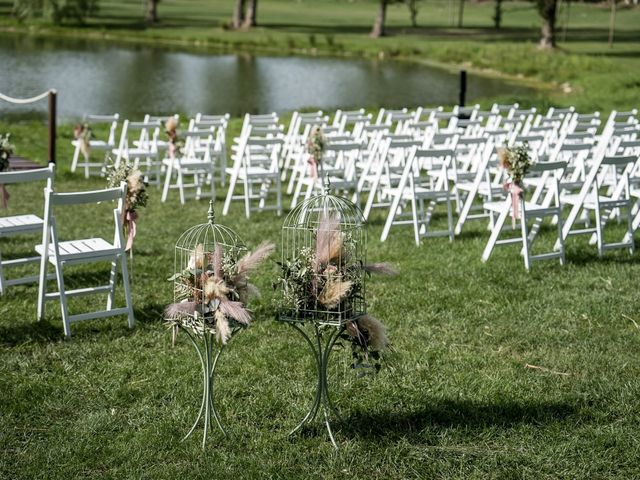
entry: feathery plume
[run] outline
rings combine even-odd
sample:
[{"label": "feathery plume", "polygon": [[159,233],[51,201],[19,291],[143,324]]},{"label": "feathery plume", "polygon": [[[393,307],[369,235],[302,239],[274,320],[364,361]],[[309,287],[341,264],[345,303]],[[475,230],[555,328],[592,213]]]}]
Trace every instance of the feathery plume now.
[{"label": "feathery plume", "polygon": [[320,265],[328,263],[332,259],[336,258],[341,251],[343,246],[342,237],[339,227],[339,219],[334,216],[323,216],[318,227],[316,237],[316,253],[315,258],[317,270]]},{"label": "feathery plume", "polygon": [[239,260],[237,266],[237,274],[243,276],[256,268],[262,262],[272,254],[275,249],[275,245],[268,242],[263,242],[253,252],[249,253]]},{"label": "feathery plume", "polygon": [[388,263],[384,262],[376,263],[365,265],[363,268],[366,272],[371,273],[377,273],[377,274],[393,276],[399,273],[397,269],[392,265]]},{"label": "feathery plume", "polygon": [[329,309],[332,309],[338,306],[340,302],[348,293],[352,285],[352,281],[342,281],[331,277],[326,283],[322,291],[318,297],[319,302]]},{"label": "feathery plume", "polygon": [[369,315],[364,315],[358,319],[358,324],[361,330],[365,332],[368,338],[368,343],[371,350],[379,352],[384,350],[389,345],[389,340],[387,336],[385,326],[377,319]]},{"label": "feathery plume", "polygon": [[220,244],[216,244],[213,255],[212,263],[214,272],[214,276],[218,278],[223,278],[222,265],[222,248]]},{"label": "feathery plume", "polygon": [[196,302],[187,302],[173,303],[169,305],[165,308],[164,315],[165,319],[176,319],[185,316],[189,315],[193,315],[196,309]]},{"label": "feathery plume", "polygon": [[216,325],[215,329],[216,337],[217,341],[222,344],[225,345],[231,336],[231,330],[228,322],[223,313],[218,310],[215,314]]},{"label": "feathery plume", "polygon": [[228,300],[222,300],[218,308],[218,311],[242,324],[247,325],[251,322],[251,318],[248,312],[241,302],[232,301]]}]

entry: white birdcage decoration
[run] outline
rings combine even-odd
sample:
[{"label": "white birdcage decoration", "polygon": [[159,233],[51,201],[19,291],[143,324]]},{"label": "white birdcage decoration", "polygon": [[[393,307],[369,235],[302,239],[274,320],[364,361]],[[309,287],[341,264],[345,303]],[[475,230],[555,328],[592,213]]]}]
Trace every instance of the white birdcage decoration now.
[{"label": "white birdcage decoration", "polygon": [[279,320],[294,322],[309,321],[324,325],[341,326],[366,314],[365,275],[367,240],[364,218],[358,206],[344,198],[326,193],[311,197],[294,208],[285,219],[282,231],[282,263],[283,273],[281,279],[283,297],[279,315]]},{"label": "white birdcage decoration", "polygon": [[250,323],[251,318],[246,306],[247,299],[257,290],[248,281],[247,275],[273,251],[273,245],[264,243],[250,254],[244,243],[234,231],[215,222],[213,202],[209,203],[208,222],[191,227],[180,236],[175,247],[175,274],[170,278],[174,283],[174,302],[165,311],[165,317],[174,328],[184,331],[195,347],[202,367],[204,380],[202,402],[197,418],[185,439],[194,431],[200,420],[204,419],[203,449],[214,419],[221,431],[225,432],[213,403],[213,379],[218,358],[231,337]]}]

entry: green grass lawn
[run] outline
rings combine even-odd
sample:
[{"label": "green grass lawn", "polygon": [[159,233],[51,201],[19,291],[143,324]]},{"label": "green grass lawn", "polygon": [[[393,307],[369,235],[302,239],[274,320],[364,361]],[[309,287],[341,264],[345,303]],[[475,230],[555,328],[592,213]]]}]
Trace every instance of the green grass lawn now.
[{"label": "green grass lawn", "polygon": [[465,5],[464,29],[456,28],[457,4],[453,10],[443,0],[421,3],[417,28],[411,28],[407,8],[403,5],[390,5],[388,15],[388,37],[374,40],[368,37],[378,2],[359,0],[348,2],[340,0],[261,0],[259,4],[258,27],[249,31],[234,32],[226,29],[234,4],[234,0],[163,0],[159,5],[160,25],[147,28],[142,20],[143,5],[140,1],[102,0],[100,12],[83,26],[51,27],[38,22],[19,24],[9,16],[12,4],[6,0],[0,4],[0,32],[37,35],[74,36],[93,38],[100,41],[139,42],[174,48],[245,50],[267,53],[313,55],[375,56],[381,58],[440,64],[452,68],[462,67],[492,75],[503,75],[538,85],[542,90],[522,102],[540,106],[573,104],[582,111],[595,110],[627,109],[638,105],[640,68],[640,7],[620,7],[616,20],[617,32],[613,49],[607,45],[609,9],[599,5],[572,3],[568,22],[563,9],[559,12],[558,33],[560,51],[553,53],[537,51],[540,20],[533,3],[504,2],[503,29],[494,30],[492,20],[494,2],[472,2]]},{"label": "green grass lawn", "polygon": [[[526,274],[517,247],[501,247],[486,265],[479,260],[489,234],[479,221],[451,244],[445,239],[428,239],[416,248],[409,230],[395,229],[386,243],[378,242],[384,215],[377,211],[369,224],[368,260],[392,262],[402,271],[397,278],[372,278],[367,287],[370,312],[387,324],[393,347],[379,376],[358,378],[349,370],[350,354],[346,348],[334,352],[329,384],[344,421],[334,421],[340,450],[335,452],[320,421],[291,439],[286,436],[302,417],[313,393],[313,369],[301,339],[291,330],[273,320],[271,283],[278,270],[274,262],[266,263],[254,277],[263,294],[254,304],[254,325],[233,339],[221,360],[216,400],[231,436],[212,435],[203,453],[198,435],[180,443],[198,411],[201,391],[200,365],[184,334],[173,349],[160,312],[172,299],[173,244],[184,230],[206,220],[207,203],[192,201],[181,207],[175,194],[163,205],[158,190],[151,189],[149,206],[140,213],[133,263],[133,294],[137,326],[129,331],[123,317],[74,325],[72,341],[64,341],[58,303],[49,302],[46,321],[35,322],[36,286],[12,287],[0,302],[0,479],[59,478],[319,478],[405,479],[410,478],[635,478],[640,475],[640,402],[640,298],[637,293],[640,257],[612,251],[601,260],[585,239],[573,238],[567,244],[568,265],[561,267],[555,262],[539,262]],[[280,246],[280,222],[271,211],[245,219],[240,202],[219,221],[235,229],[251,248],[268,238]],[[103,188],[101,179],[85,180],[69,173],[71,126],[60,126],[60,163],[55,184],[58,191]],[[61,213],[59,223],[70,235],[93,231],[109,234],[107,204],[99,210]],[[41,186],[11,187],[10,215],[28,204],[41,209]],[[23,139],[21,152],[32,158],[43,158],[37,127],[13,124],[14,137]],[[94,267],[70,269],[70,285],[83,285],[107,276],[107,265],[103,273]],[[3,256],[31,250],[37,238],[2,241]],[[549,248],[553,241],[552,231],[543,232],[539,248]],[[217,207],[220,212],[223,192],[218,190]]]}]

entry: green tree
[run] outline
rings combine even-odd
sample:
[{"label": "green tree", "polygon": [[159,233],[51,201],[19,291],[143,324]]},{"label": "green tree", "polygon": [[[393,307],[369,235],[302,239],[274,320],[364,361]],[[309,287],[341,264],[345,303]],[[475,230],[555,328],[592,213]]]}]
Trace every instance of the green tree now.
[{"label": "green tree", "polygon": [[502,1],[504,0],[495,0],[495,7],[494,14],[492,17],[494,24],[495,29],[500,29],[501,27],[502,15]]},{"label": "green tree", "polygon": [[245,0],[236,0],[232,20],[232,26],[235,30],[241,28],[244,22],[245,14]]},{"label": "green tree", "polygon": [[258,0],[249,0],[246,13],[243,24],[243,28],[248,28],[253,27],[257,25],[257,8]]},{"label": "green tree", "polygon": [[145,23],[149,24],[155,24],[158,22],[157,5],[160,0],[147,0],[146,7]]},{"label": "green tree", "polygon": [[85,19],[98,11],[98,0],[14,0],[13,15],[22,21],[31,18],[42,18],[58,25],[68,21],[79,23],[84,23]]}]

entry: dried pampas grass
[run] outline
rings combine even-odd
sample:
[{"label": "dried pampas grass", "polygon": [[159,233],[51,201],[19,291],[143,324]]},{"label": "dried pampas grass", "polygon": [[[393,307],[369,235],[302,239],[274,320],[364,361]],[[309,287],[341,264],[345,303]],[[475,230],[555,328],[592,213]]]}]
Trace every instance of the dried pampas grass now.
[{"label": "dried pampas grass", "polygon": [[220,312],[225,315],[232,318],[239,323],[247,325],[251,322],[251,318],[249,313],[241,302],[232,301],[224,300],[220,302],[218,309],[216,313]]},{"label": "dried pampas grass", "polygon": [[319,302],[329,309],[332,309],[338,306],[341,301],[348,293],[352,285],[352,281],[343,281],[333,278],[329,278],[326,283],[322,291],[318,297]]},{"label": "dried pampas grass", "polygon": [[188,264],[188,268],[193,269],[202,269],[204,262],[204,248],[202,244],[198,244],[195,249],[191,254]]},{"label": "dried pampas grass", "polygon": [[261,263],[272,254],[275,249],[275,245],[268,242],[263,242],[252,252],[245,255],[242,259],[238,261],[237,268],[237,276],[245,277],[250,272],[256,269],[260,263]]},{"label": "dried pampas grass", "polygon": [[211,277],[207,279],[204,288],[204,292],[206,300],[210,301],[214,299],[221,299],[225,298],[229,294],[230,290],[223,280],[215,277]]},{"label": "dried pampas grass", "polygon": [[165,308],[164,315],[165,319],[177,319],[186,316],[195,314],[196,308],[196,302],[191,301],[189,302],[172,303]]},{"label": "dried pampas grass", "polygon": [[357,320],[360,331],[363,330],[368,339],[368,344],[371,351],[381,352],[388,346],[389,342],[386,332],[386,327],[377,319],[369,315],[364,315]]},{"label": "dried pampas grass", "polygon": [[342,234],[339,229],[339,219],[334,216],[323,216],[318,227],[316,237],[316,253],[315,257],[316,265],[316,271],[321,265],[326,264],[330,261],[339,257],[343,247]]},{"label": "dried pampas grass", "polygon": [[215,319],[216,323],[215,328],[215,332],[217,341],[222,344],[225,345],[231,336],[232,332],[228,322],[223,313],[219,309],[215,314]]},{"label": "dried pampas grass", "polygon": [[393,276],[398,274],[398,270],[392,265],[383,261],[382,263],[377,263],[366,265],[363,268],[366,272],[379,274]]}]

